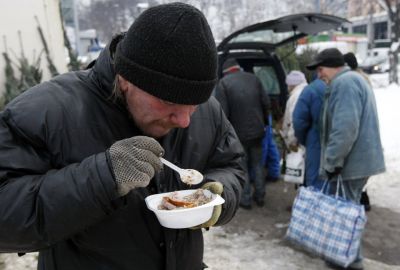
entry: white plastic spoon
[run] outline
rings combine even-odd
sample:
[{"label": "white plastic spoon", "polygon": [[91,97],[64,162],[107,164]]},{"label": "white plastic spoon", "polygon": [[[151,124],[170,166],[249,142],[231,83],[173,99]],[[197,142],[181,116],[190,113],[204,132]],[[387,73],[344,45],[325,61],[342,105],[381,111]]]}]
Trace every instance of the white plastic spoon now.
[{"label": "white plastic spoon", "polygon": [[161,162],[172,169],[178,172],[180,176],[182,182],[183,182],[189,185],[193,185],[201,183],[203,179],[203,175],[199,172],[197,170],[191,169],[184,169],[180,168],[177,166],[161,157],[160,158]]}]

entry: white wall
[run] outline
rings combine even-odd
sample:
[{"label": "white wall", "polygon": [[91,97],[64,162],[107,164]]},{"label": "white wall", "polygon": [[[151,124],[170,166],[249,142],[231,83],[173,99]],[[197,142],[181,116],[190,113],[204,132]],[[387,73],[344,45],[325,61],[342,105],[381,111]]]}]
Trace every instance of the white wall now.
[{"label": "white wall", "polygon": [[[64,47],[64,41],[62,29],[62,24],[59,7],[59,0],[0,0],[0,37],[1,35],[0,54],[5,51],[4,39],[6,39],[8,53],[12,60],[16,63],[21,54],[21,46],[18,36],[18,30],[21,33],[23,48],[25,55],[31,64],[37,57],[43,49],[43,45],[37,28],[38,24],[34,18],[37,17],[47,42],[51,57],[55,66],[61,74],[67,71],[66,55]],[[5,74],[4,70],[5,66],[5,61],[2,53],[0,56],[0,93],[4,93]],[[41,68],[43,72],[43,81],[47,80],[51,77],[47,65],[46,56],[44,52],[41,57]],[[13,69],[17,72],[17,66]]]}]

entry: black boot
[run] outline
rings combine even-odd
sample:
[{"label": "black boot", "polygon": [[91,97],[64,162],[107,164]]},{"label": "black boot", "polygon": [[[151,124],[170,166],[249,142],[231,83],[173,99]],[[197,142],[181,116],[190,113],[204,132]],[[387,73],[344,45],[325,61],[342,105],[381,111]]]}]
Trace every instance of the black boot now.
[{"label": "black boot", "polygon": [[361,195],[360,203],[363,205],[364,205],[365,211],[370,211],[371,209],[369,198],[369,197],[366,191],[363,191]]}]

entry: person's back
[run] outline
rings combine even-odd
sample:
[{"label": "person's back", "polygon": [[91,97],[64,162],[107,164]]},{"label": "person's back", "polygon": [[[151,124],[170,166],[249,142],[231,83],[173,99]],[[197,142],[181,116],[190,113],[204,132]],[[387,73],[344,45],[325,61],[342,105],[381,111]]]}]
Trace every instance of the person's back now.
[{"label": "person's back", "polygon": [[[324,118],[321,137],[322,155],[328,155],[333,157],[329,159],[323,159],[321,166],[330,167],[343,161],[340,157],[346,153],[346,159],[342,166],[341,172],[343,179],[351,179],[374,175],[383,172],[385,168],[379,129],[379,124],[375,98],[373,91],[369,84],[361,74],[351,71],[348,68],[340,73],[335,78],[330,84],[328,91],[330,96],[329,103],[325,100],[326,113],[327,117]],[[333,122],[336,124],[341,122],[342,132],[338,134],[332,127]],[[321,167],[320,173],[324,172]],[[354,138],[350,141],[348,138]]]},{"label": "person's back", "polygon": [[267,92],[263,87],[259,79],[253,74],[241,71],[240,67],[235,59],[228,59],[223,66],[225,76],[219,81],[215,90],[215,95],[222,107],[227,117],[232,124],[244,148],[246,155],[246,163],[249,173],[249,179],[245,184],[240,206],[250,210],[252,200],[251,187],[250,182],[254,182],[254,199],[259,206],[264,206],[265,186],[265,182],[264,167],[262,163],[262,141],[265,134],[265,128],[267,120],[269,107],[269,98]]},{"label": "person's back", "polygon": [[[368,81],[368,82],[372,89],[372,85],[370,80],[367,74],[362,71],[358,66],[358,62],[356,57],[354,53],[350,52],[347,53],[343,55],[345,63],[354,71],[357,72],[362,75],[364,79]],[[366,211],[369,211],[371,208],[369,197],[365,186],[363,193],[362,191],[360,203],[364,205]]]},{"label": "person's back", "polygon": [[305,87],[299,97],[293,113],[293,124],[295,135],[298,140],[298,142],[306,147],[305,186],[313,186],[317,188],[322,187],[323,181],[320,180],[319,175],[320,155],[321,147],[320,143],[319,124],[321,109],[326,88],[326,84],[320,79],[316,79]]},{"label": "person's back", "polygon": [[221,104],[224,111],[229,120],[232,124],[242,144],[247,144],[254,140],[261,139],[264,135],[266,122],[268,115],[269,99],[266,90],[264,90],[260,81],[254,74],[238,70],[227,73],[220,81],[217,86],[215,94],[216,97]]}]

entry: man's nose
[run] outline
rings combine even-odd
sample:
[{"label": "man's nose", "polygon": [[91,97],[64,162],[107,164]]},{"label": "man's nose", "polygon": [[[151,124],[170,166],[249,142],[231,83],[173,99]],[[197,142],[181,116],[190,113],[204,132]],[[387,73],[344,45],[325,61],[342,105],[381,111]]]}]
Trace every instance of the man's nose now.
[{"label": "man's nose", "polygon": [[171,116],[171,122],[181,128],[185,128],[189,126],[191,116],[195,110],[195,106],[189,105],[181,105],[175,109]]}]

